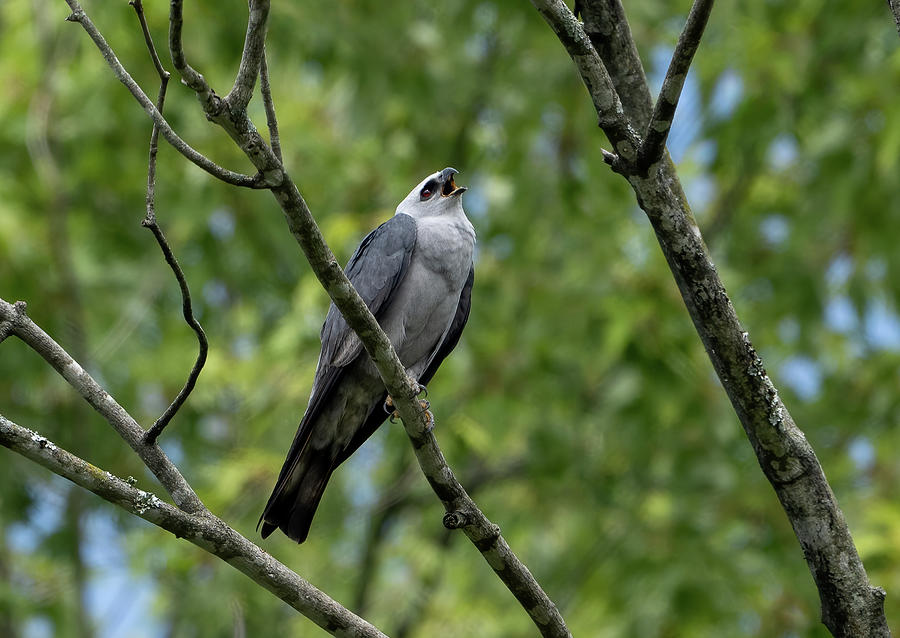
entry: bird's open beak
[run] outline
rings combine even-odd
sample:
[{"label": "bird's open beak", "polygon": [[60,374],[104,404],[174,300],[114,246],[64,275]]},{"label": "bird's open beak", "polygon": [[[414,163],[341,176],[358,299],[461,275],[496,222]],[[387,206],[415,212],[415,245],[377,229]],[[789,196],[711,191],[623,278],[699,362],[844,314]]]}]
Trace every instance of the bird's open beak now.
[{"label": "bird's open beak", "polygon": [[441,171],[441,177],[443,184],[441,190],[441,195],[444,197],[459,196],[468,189],[468,188],[455,185],[454,175],[458,173],[456,169],[448,167]]}]

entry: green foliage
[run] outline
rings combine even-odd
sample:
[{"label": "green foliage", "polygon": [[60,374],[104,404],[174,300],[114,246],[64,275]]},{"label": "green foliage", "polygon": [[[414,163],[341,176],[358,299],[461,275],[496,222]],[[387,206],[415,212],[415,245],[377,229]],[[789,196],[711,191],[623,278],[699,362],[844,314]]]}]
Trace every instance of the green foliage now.
[{"label": "green foliage", "polygon": [[[603,165],[593,109],[563,49],[528,3],[499,0],[455,3],[283,3],[274,5],[267,49],[286,164],[341,261],[423,175],[455,165],[479,241],[472,315],[461,344],[429,388],[441,444],[453,468],[559,606],[575,636],[822,636],[817,595],[798,545],[707,360],[649,228],[624,181]],[[900,512],[894,500],[898,477],[898,359],[900,111],[895,106],[900,70],[897,34],[883,3],[724,2],[717,5],[699,51],[671,143],[696,214],[736,308],[798,423],[814,446],[841,502],[873,583],[886,587],[889,622],[900,613]],[[141,228],[149,123],[77,25],[64,23],[65,5],[12,1],[0,10],[0,297],[27,300],[30,315],[89,368],[134,416],[149,426],[180,388],[195,356],[195,341],[181,319],[179,291],[150,234]],[[212,350],[196,390],[162,439],[209,507],[250,538],[307,399],[327,302],[269,194],[220,185],[163,144],[160,153],[157,213],[189,280]],[[313,625],[225,564],[74,489],[12,453],[0,452],[0,634],[78,636],[78,610],[87,610],[96,635],[225,637],[241,622],[249,635],[312,635]],[[385,522],[363,614],[392,636],[532,636],[534,628],[470,544],[441,530],[441,507],[411,468],[413,456],[401,428],[387,425],[335,474],[307,543],[299,548],[276,534],[262,546],[347,606],[358,596],[369,527],[394,492],[404,503]],[[0,412],[110,471],[161,492],[130,450],[36,355],[12,338],[0,345]],[[224,94],[234,76],[244,31],[244,3],[206,1],[186,7],[186,47],[192,63]],[[165,113],[190,144],[232,169],[251,170],[224,132],[206,123],[189,90],[172,81]],[[128,3],[91,3],[86,7],[131,73],[152,96],[157,81]],[[648,72],[674,43],[688,7],[640,0],[626,7]],[[158,44],[165,43],[167,3],[145,6]],[[151,592],[128,605],[115,588],[116,577]],[[258,99],[252,113],[260,129],[265,121]]]}]

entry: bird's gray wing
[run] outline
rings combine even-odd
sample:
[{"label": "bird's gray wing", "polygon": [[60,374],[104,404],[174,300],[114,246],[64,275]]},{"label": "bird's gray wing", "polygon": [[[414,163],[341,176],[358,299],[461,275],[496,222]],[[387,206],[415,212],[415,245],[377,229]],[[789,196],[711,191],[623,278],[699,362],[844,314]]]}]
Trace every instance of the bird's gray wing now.
[{"label": "bird's gray wing", "polygon": [[[413,218],[405,214],[397,214],[366,236],[349,261],[345,270],[349,279],[377,320],[387,306],[392,294],[403,279],[407,271],[416,241],[416,224]],[[353,360],[359,353],[362,347],[358,337],[350,328],[336,306],[332,302],[321,331],[322,348],[320,365],[341,367]]]},{"label": "bird's gray wing", "polygon": [[[471,294],[474,281],[474,266],[472,266],[461,293],[456,312],[446,335],[426,369],[418,380],[421,385],[427,385],[433,377],[443,360],[450,354],[457,344],[469,317],[471,306]],[[388,412],[382,406],[388,394],[385,390],[379,401],[374,405],[362,427],[358,431],[351,441],[338,457],[336,466],[348,458],[372,435],[388,416]]]}]

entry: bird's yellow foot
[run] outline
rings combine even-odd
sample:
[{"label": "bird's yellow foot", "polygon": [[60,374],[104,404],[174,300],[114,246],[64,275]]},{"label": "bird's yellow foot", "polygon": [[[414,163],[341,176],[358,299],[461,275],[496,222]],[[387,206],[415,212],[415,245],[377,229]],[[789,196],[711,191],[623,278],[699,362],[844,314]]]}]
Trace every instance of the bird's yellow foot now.
[{"label": "bird's yellow foot", "polygon": [[[431,431],[434,426],[434,418],[433,413],[430,412],[430,402],[425,399],[420,399],[419,404],[425,414],[426,424],[427,431]],[[390,414],[389,419],[391,423],[394,423],[396,419],[400,416],[398,411],[394,409],[394,402],[391,396],[389,394],[385,400],[383,406],[385,412]],[[419,386],[421,392],[425,392],[426,396],[428,395],[425,386]]]}]

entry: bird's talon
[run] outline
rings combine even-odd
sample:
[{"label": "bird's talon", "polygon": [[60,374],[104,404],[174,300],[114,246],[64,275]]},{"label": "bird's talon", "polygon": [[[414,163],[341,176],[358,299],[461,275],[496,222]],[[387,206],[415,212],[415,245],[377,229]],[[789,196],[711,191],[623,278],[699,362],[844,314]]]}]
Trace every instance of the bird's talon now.
[{"label": "bird's talon", "polygon": [[424,432],[427,434],[433,431],[435,427],[435,421],[433,413],[426,409],[425,412],[425,428]]},{"label": "bird's talon", "polygon": [[417,389],[416,396],[417,396],[424,393],[424,397],[428,397],[428,391],[426,386],[425,385],[417,384]]},{"label": "bird's talon", "polygon": [[385,400],[383,404],[383,408],[385,412],[389,414],[393,411],[394,405],[392,397],[388,395]]},{"label": "bird's talon", "polygon": [[395,411],[393,411],[390,415],[389,420],[392,424],[397,422],[396,421],[396,420],[399,416],[399,412]]},{"label": "bird's talon", "polygon": [[430,408],[430,402],[424,399],[423,399],[419,401],[419,403],[422,409],[426,411]]}]

